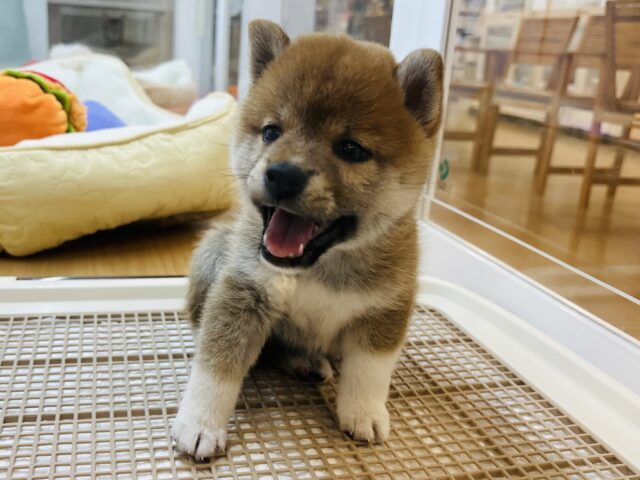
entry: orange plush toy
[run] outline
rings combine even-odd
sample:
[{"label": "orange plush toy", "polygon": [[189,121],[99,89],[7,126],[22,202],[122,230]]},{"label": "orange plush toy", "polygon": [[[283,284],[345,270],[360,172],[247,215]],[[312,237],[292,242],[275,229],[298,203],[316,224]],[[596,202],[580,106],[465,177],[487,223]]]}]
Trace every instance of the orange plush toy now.
[{"label": "orange plush toy", "polygon": [[36,139],[62,133],[84,131],[86,127],[86,111],[84,106],[64,85],[52,78],[40,73],[18,70],[6,70],[0,73],[0,146],[12,146],[24,139]]}]

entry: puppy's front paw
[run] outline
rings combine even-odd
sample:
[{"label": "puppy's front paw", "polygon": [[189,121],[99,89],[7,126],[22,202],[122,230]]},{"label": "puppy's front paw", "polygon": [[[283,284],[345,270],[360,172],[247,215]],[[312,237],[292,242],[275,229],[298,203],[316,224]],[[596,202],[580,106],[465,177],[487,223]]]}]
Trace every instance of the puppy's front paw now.
[{"label": "puppy's front paw", "polygon": [[176,443],[177,448],[183,452],[192,456],[197,460],[201,461],[225,450],[227,436],[226,429],[214,426],[193,412],[186,412],[181,408],[173,425],[172,430],[172,435]]},{"label": "puppy's front paw", "polygon": [[341,430],[349,434],[356,440],[370,442],[383,442],[388,438],[390,426],[389,414],[384,403],[378,404],[372,402],[362,401],[349,401],[346,400],[338,402],[338,409],[337,411]]},{"label": "puppy's front paw", "polygon": [[217,453],[224,451],[227,439],[226,428],[241,386],[241,382],[224,382],[219,380],[210,372],[205,371],[198,362],[194,361],[188,383],[172,428],[172,435],[176,443],[177,448],[199,460],[211,457]]}]

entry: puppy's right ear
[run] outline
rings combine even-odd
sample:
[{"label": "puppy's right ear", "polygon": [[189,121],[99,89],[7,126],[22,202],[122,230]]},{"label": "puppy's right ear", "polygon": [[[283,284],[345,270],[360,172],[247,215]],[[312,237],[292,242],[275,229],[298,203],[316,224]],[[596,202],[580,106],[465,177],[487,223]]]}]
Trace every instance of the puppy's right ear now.
[{"label": "puppy's right ear", "polygon": [[257,80],[263,72],[267,65],[283,51],[289,43],[289,38],[282,28],[275,23],[267,20],[255,20],[249,23],[249,38],[251,50],[251,69],[252,81]]},{"label": "puppy's right ear", "polygon": [[443,94],[443,61],[441,56],[437,51],[430,49],[419,49],[408,55],[398,66],[397,75],[405,94],[405,105],[422,127],[429,138],[437,132],[441,122]]}]

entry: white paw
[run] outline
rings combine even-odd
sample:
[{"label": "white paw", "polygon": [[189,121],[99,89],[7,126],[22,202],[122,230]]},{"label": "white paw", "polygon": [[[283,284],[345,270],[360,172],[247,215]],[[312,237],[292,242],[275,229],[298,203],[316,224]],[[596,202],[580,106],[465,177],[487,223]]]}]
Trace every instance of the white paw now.
[{"label": "white paw", "polygon": [[193,412],[186,412],[181,408],[173,425],[172,430],[172,435],[179,450],[194,457],[197,460],[202,460],[213,457],[216,453],[220,453],[224,452],[226,444],[227,436],[226,428],[222,428],[211,425]]},{"label": "white paw", "polygon": [[211,457],[218,453],[224,452],[227,438],[226,428],[241,386],[239,382],[227,383],[216,380],[214,376],[203,371],[198,363],[194,362],[188,383],[172,428],[172,435],[179,450],[192,456],[199,461]]},{"label": "white paw", "polygon": [[339,401],[337,411],[341,430],[347,433],[355,439],[360,441],[373,442],[383,442],[388,438],[390,426],[389,414],[383,402],[376,405],[376,403],[364,401]]}]

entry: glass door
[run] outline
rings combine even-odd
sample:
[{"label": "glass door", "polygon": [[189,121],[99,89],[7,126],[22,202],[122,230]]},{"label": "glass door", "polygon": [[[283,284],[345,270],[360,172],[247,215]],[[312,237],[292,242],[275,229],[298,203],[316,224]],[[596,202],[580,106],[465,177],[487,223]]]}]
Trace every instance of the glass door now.
[{"label": "glass door", "polygon": [[450,34],[448,98],[442,155],[448,173],[437,181],[430,219],[547,288],[599,317],[631,337],[640,338],[640,187],[640,163],[637,120],[640,111],[637,60],[630,60],[626,45],[639,45],[638,2],[593,0],[557,1],[501,1],[463,0],[455,3]]}]

